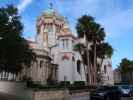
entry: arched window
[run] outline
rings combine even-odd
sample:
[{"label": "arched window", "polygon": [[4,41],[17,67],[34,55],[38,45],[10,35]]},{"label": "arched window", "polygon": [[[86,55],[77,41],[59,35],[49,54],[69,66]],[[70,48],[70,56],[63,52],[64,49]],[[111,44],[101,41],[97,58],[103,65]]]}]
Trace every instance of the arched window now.
[{"label": "arched window", "polygon": [[79,74],[81,70],[80,66],[81,68],[81,61],[79,60],[77,60],[77,71]]},{"label": "arched window", "polygon": [[106,75],[107,72],[107,68],[105,64],[104,66],[104,72]]},{"label": "arched window", "polygon": [[49,26],[48,24],[48,32],[51,32],[49,33],[53,32],[53,27],[51,23]]},{"label": "arched window", "polygon": [[68,48],[69,43],[67,42],[69,42],[67,38],[66,41],[66,48]]},{"label": "arched window", "polygon": [[43,61],[40,61],[40,68],[43,67]]},{"label": "arched window", "polygon": [[113,66],[109,63],[108,66],[111,67]]},{"label": "arched window", "polygon": [[69,39],[62,39],[62,47],[65,48],[69,48]]},{"label": "arched window", "polygon": [[101,65],[97,64],[97,70],[98,72],[102,69],[100,69],[100,66]]},{"label": "arched window", "polygon": [[75,58],[76,57],[72,56],[72,61],[75,62]]}]

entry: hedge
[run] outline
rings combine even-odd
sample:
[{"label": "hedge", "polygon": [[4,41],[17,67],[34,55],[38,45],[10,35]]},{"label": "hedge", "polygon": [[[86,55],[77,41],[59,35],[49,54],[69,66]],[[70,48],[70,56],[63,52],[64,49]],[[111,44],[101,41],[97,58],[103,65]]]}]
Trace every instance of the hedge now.
[{"label": "hedge", "polygon": [[69,81],[64,82],[63,80],[62,82],[51,85],[51,84],[44,85],[37,83],[35,83],[31,81],[27,81],[27,87],[29,88],[42,89],[67,89],[71,91],[72,90],[91,90],[96,88],[96,86],[93,86],[89,85],[91,86],[86,86],[84,82],[83,81],[81,82],[82,81],[78,82],[80,81],[75,82],[72,84],[71,85]]}]

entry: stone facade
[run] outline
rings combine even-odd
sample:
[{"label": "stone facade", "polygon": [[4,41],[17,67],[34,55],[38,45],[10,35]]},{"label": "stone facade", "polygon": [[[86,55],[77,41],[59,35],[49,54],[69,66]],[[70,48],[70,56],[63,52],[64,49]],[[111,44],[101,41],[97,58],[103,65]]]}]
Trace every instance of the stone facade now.
[{"label": "stone facade", "polygon": [[[72,83],[75,81],[86,81],[85,74],[82,62],[82,60],[78,52],[76,52],[73,50],[73,46],[74,46],[78,39],[74,36],[70,29],[66,18],[60,15],[56,10],[52,9],[49,9],[43,12],[41,16],[38,17],[37,24],[37,37],[36,39],[38,44],[39,42],[40,46],[41,47],[42,47],[49,52],[49,55],[52,59],[52,63],[58,65],[58,69],[57,78],[58,81],[69,81]],[[81,61],[80,68],[77,68],[77,61]]]},{"label": "stone facade", "polygon": [[106,57],[103,61],[101,69],[101,73],[102,83],[100,84],[105,85],[114,85],[114,78],[113,74],[112,63],[111,58]]},{"label": "stone facade", "polygon": [[[29,68],[25,68],[19,76],[22,80],[23,75],[24,76],[31,78],[33,82],[39,82],[43,84],[46,84],[48,79],[50,78],[55,81],[69,81],[72,83],[75,81],[86,81],[86,74],[88,74],[84,71],[87,70],[87,66],[83,65],[81,57],[79,53],[73,50],[75,44],[79,43],[80,42],[85,42],[85,39],[79,39],[75,36],[74,36],[69,27],[69,25],[67,19],[59,14],[55,9],[51,8],[42,13],[37,19],[36,27],[37,31],[36,40],[34,41],[29,41],[28,39],[28,42],[33,51],[35,52],[36,56],[36,60],[32,62],[31,66]],[[111,63],[111,59],[108,58],[104,60],[101,70],[102,75],[104,82],[103,84],[113,84],[113,73]],[[94,80],[93,76],[95,75],[94,69],[91,65],[89,74],[90,75],[91,85],[94,85]],[[14,75],[12,75],[12,78],[14,78]]]},{"label": "stone facade", "polygon": [[121,78],[121,73],[119,68],[116,68],[116,70],[115,68],[113,72],[114,76],[114,83],[121,83],[122,79]]},{"label": "stone facade", "polygon": [[57,65],[52,63],[51,60],[50,56],[49,58],[49,54],[45,49],[39,48],[39,47],[36,42],[30,41],[28,41],[30,46],[35,54],[36,54],[36,60],[32,62],[31,66],[28,68],[26,68],[28,67],[24,68],[23,72],[23,76],[26,75],[26,76],[31,78],[32,80],[32,81],[36,82],[40,82],[42,84],[46,84],[48,79],[50,78],[54,81],[57,81]]},{"label": "stone facade", "polygon": [[33,100],[69,100],[68,97],[69,99],[69,95],[68,91],[62,90],[52,90],[54,91],[50,90],[52,91],[34,91],[33,94]]}]

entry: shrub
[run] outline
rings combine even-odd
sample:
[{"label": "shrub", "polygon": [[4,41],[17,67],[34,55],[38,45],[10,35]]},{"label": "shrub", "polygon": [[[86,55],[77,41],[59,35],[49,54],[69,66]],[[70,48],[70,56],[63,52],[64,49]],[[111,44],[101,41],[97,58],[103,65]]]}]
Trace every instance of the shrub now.
[{"label": "shrub", "polygon": [[27,81],[25,82],[30,81],[32,80],[31,77],[27,77],[25,74],[22,78],[22,81]]},{"label": "shrub", "polygon": [[85,86],[85,82],[83,81],[75,81],[73,84],[73,86],[80,87],[81,86]]},{"label": "shrub", "polygon": [[62,87],[66,87],[69,88],[71,86],[70,81],[62,81],[58,84]]}]

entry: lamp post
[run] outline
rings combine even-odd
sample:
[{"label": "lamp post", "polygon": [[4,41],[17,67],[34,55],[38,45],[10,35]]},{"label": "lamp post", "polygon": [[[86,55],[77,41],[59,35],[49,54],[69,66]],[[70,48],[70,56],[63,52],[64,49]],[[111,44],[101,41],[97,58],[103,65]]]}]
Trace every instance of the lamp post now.
[{"label": "lamp post", "polygon": [[69,94],[67,90],[67,76],[64,76],[65,87],[63,88],[65,88],[64,95],[64,100],[69,100],[70,98],[69,99]]},{"label": "lamp post", "polygon": [[50,51],[50,58],[52,56],[51,52],[52,48],[56,47],[57,46],[59,45],[57,44],[54,45],[49,47],[48,47]]},{"label": "lamp post", "polygon": [[67,78],[68,77],[64,76],[65,87],[65,91],[67,87],[66,86],[66,82]]}]

